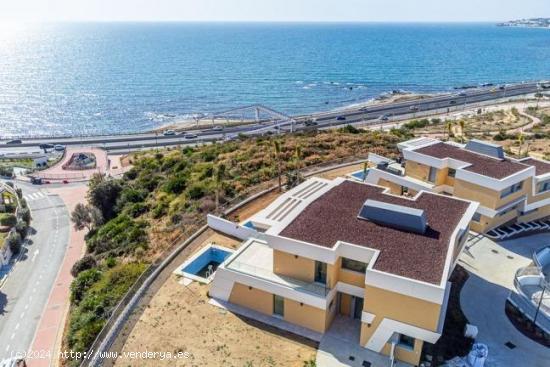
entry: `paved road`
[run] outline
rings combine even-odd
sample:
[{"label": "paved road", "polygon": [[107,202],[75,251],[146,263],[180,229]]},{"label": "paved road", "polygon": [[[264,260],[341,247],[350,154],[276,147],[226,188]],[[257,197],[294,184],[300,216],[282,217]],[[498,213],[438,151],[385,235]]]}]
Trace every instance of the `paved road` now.
[{"label": "paved road", "polygon": [[0,291],[0,360],[10,357],[16,352],[26,352],[30,346],[38,323],[48,298],[67,247],[69,239],[69,220],[68,213],[62,200],[56,195],[49,195],[44,187],[39,187],[21,183],[21,187],[30,207],[33,218],[31,225],[35,232],[29,236],[29,242],[24,249],[20,260],[14,267]]},{"label": "paved road", "polygon": [[[538,82],[530,82],[503,87],[493,86],[466,90],[462,92],[440,95],[415,101],[390,103],[362,108],[358,107],[342,110],[294,117],[296,123],[292,126],[293,130],[305,129],[304,120],[316,119],[319,128],[347,124],[362,121],[372,122],[373,124],[380,123],[385,115],[389,120],[401,116],[412,116],[430,111],[456,111],[469,105],[511,97],[535,93],[540,89]],[[234,138],[240,134],[257,135],[277,131],[271,122],[265,122],[242,126],[228,127],[221,131],[210,129],[199,130],[191,132],[195,136],[191,137],[182,135],[166,136],[153,133],[145,133],[125,135],[82,137],[23,139],[22,144],[12,145],[7,145],[5,140],[0,143],[0,152],[28,147],[34,150],[40,144],[46,143],[81,146],[95,146],[104,148],[108,150],[134,150],[145,148],[222,140],[229,138]],[[292,128],[288,123],[282,128],[287,131]]]}]

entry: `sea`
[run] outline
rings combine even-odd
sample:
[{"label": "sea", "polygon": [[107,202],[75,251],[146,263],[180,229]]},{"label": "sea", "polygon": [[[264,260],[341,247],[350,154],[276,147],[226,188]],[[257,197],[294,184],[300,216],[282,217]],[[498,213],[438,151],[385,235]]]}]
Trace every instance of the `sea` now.
[{"label": "sea", "polygon": [[367,101],[394,90],[417,92],[445,92],[459,86],[489,83],[509,83],[550,78],[550,30],[500,27],[487,23],[430,24],[351,23],[48,23],[44,24],[0,24],[0,138],[40,136],[132,133],[146,131],[202,114],[217,113],[247,105],[260,104],[287,115],[329,110]]}]

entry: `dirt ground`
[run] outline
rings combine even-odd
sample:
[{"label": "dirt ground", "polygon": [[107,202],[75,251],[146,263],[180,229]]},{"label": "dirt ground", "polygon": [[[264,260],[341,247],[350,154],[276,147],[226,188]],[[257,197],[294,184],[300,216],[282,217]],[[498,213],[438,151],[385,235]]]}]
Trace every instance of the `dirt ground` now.
[{"label": "dirt ground", "polygon": [[203,366],[252,367],[275,366],[302,367],[304,362],[315,358],[317,344],[315,343],[241,317],[209,304],[207,294],[208,286],[193,282],[187,287],[180,284],[178,278],[174,276],[169,278],[149,304],[126,342],[123,352],[142,351],[172,352],[188,352],[188,357],[175,360],[137,359],[119,358],[114,365],[120,367],[133,366]]}]

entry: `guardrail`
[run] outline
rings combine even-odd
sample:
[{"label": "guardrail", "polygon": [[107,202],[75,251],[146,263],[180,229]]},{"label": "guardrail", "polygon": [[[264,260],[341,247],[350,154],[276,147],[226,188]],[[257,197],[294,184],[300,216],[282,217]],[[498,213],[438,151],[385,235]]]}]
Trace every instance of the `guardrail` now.
[{"label": "guardrail", "polygon": [[[177,244],[190,233],[184,233],[172,242],[172,246],[151,264],[128,291],[122,299],[113,310],[109,318],[87,352],[87,358],[81,362],[81,367],[100,367],[103,361],[101,354],[109,350],[120,331],[149,287],[171,262],[191,243],[209,228],[203,223],[198,223],[203,225],[178,246]],[[246,193],[224,204],[219,211],[225,215],[231,214],[250,202],[277,189],[277,185],[272,180],[262,184],[258,185],[246,191]],[[355,164],[360,164],[366,161],[366,157],[347,157],[317,164],[302,169],[303,176],[306,177]],[[235,200],[240,200],[236,204]]]}]

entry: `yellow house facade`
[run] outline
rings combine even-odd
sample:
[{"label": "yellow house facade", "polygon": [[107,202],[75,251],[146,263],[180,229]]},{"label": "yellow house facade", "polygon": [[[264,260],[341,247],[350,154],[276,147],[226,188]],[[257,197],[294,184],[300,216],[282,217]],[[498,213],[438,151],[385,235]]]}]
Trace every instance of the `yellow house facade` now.
[{"label": "yellow house facade", "polygon": [[375,167],[370,170],[365,181],[387,187],[395,194],[406,194],[423,190],[440,193],[478,202],[479,206],[471,224],[472,230],[482,233],[505,224],[528,222],[550,216],[550,162],[530,158],[515,160],[504,156],[502,147],[490,143],[474,140],[465,145],[440,141],[429,138],[419,138],[398,144],[403,158],[400,174],[389,172],[382,167]]},{"label": "yellow house facade", "polygon": [[[441,335],[450,288],[449,277],[466,240],[470,221],[479,204],[422,191],[410,198],[393,195],[387,188],[340,178],[331,181],[314,178],[283,194],[277,200],[241,225],[213,216],[207,218],[211,228],[243,240],[243,245],[217,270],[209,291],[211,297],[279,320],[320,336],[328,332],[336,318],[344,318],[356,324],[360,332],[355,341],[357,345],[395,360],[418,366],[424,342],[435,343]],[[440,206],[448,208],[448,215],[445,219],[439,213]]]}]

